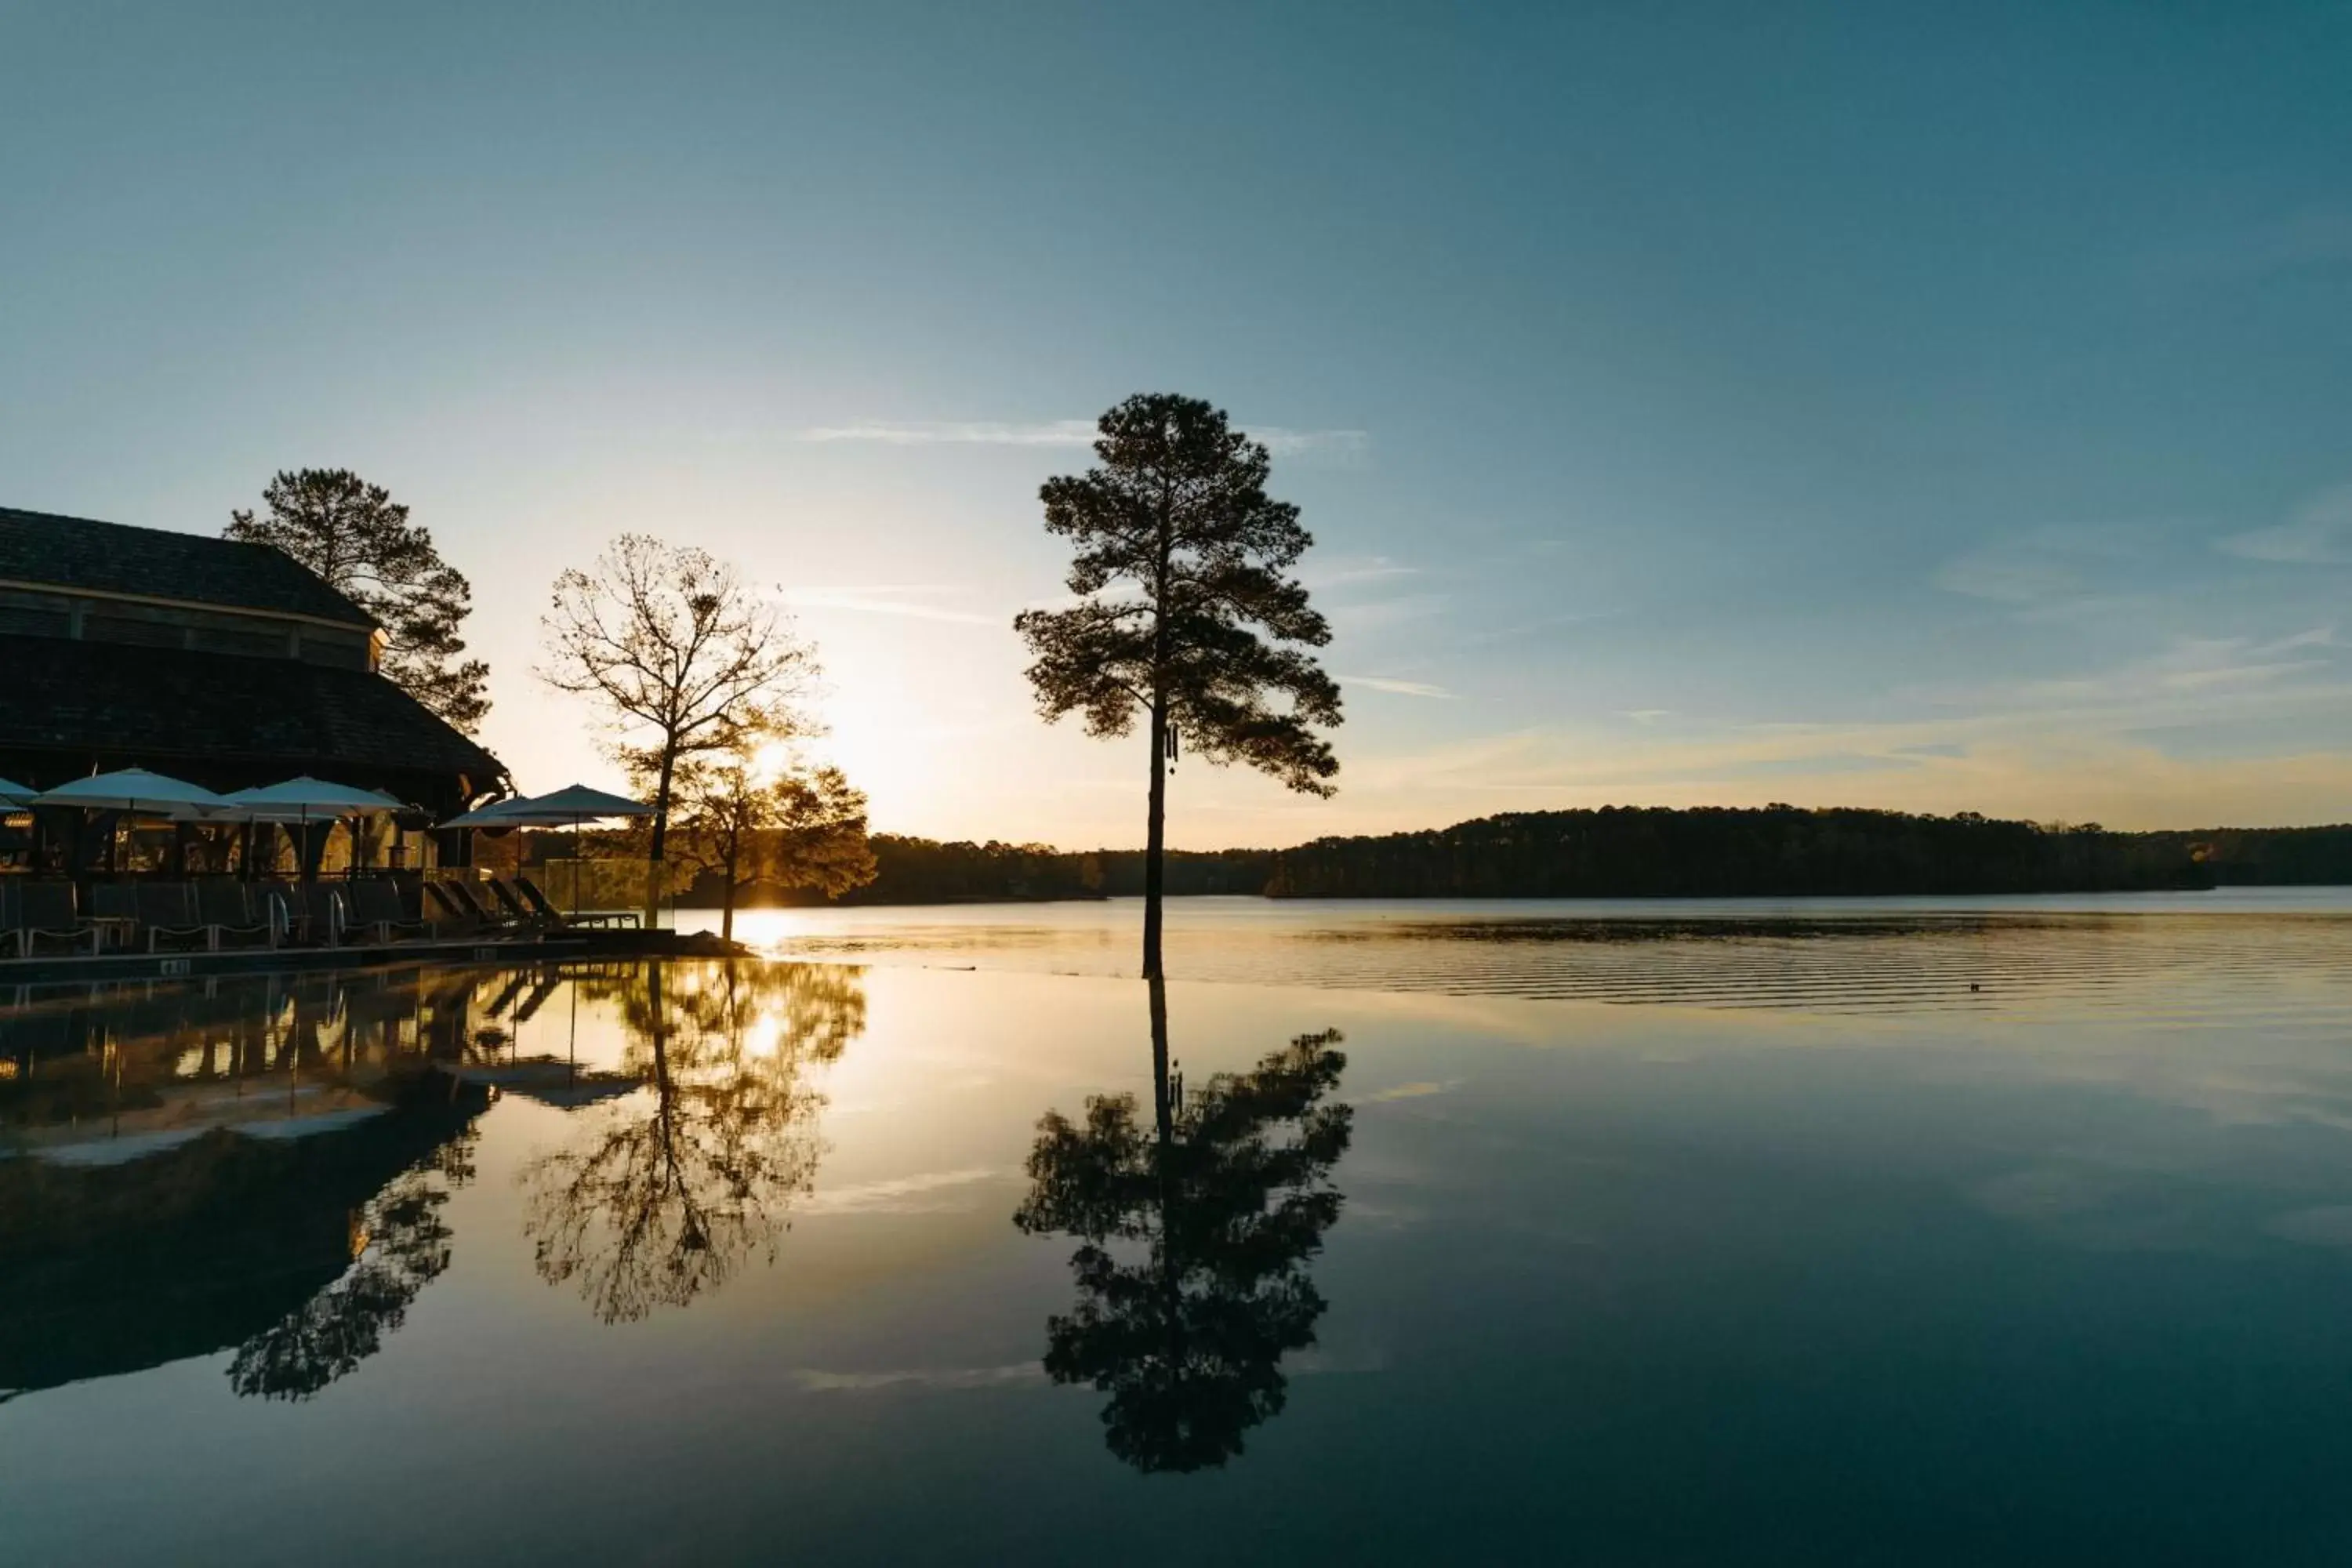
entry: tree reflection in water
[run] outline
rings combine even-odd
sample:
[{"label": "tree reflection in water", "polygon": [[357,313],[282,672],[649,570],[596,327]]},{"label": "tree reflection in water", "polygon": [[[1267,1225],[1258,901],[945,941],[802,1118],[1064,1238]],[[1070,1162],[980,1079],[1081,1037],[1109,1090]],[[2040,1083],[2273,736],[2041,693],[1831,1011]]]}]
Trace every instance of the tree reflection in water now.
[{"label": "tree reflection in water", "polygon": [[623,1069],[641,1081],[641,1091],[594,1108],[581,1138],[532,1160],[521,1174],[537,1270],[551,1284],[572,1282],[604,1322],[637,1321],[664,1306],[682,1307],[725,1281],[746,1258],[762,1252],[772,1259],[793,1204],[810,1190],[823,1151],[814,1126],[824,1099],[806,1080],[808,1068],[834,1060],[865,1027],[865,996],[860,970],[833,966],[729,963],[696,965],[650,963],[614,980],[585,983],[583,997],[616,1001],[627,1037]]},{"label": "tree reflection in water", "polygon": [[402,1326],[411,1301],[450,1266],[452,1233],[441,1212],[451,1193],[475,1175],[472,1155],[478,1131],[470,1125],[394,1179],[352,1216],[352,1265],[341,1277],[271,1328],[238,1345],[227,1373],[237,1394],[289,1399],[307,1399],[356,1368]]},{"label": "tree reflection in water", "polygon": [[[1083,1127],[1053,1111],[1044,1118],[1027,1166],[1034,1186],[1013,1222],[1029,1234],[1066,1233],[1083,1241],[1070,1259],[1078,1296],[1072,1312],[1049,1318],[1045,1370],[1059,1384],[1090,1383],[1111,1396],[1102,1415],[1111,1452],[1141,1471],[1189,1471],[1220,1465],[1243,1451],[1244,1432],[1282,1411],[1286,1394],[1281,1355],[1311,1345],[1326,1303],[1306,1269],[1343,1204],[1328,1176],[1351,1138],[1350,1107],[1326,1103],[1346,1065],[1338,1030],[1299,1037],[1245,1074],[1220,1074],[1188,1094],[1170,1068],[1164,985],[1150,982],[1156,1125],[1144,1126],[1133,1094],[1089,1097]],[[1113,1256],[1113,1244],[1125,1244],[1131,1262]]]}]

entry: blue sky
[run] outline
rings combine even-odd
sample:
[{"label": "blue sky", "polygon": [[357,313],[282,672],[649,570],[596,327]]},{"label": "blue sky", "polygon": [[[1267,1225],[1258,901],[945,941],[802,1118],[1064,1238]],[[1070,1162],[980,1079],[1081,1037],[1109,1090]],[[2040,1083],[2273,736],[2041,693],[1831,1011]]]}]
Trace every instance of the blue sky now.
[{"label": "blue sky", "polygon": [[394,489],[477,585],[473,641],[495,669],[489,741],[530,789],[611,778],[585,712],[532,684],[537,615],[551,576],[625,528],[705,545],[788,597],[826,658],[832,740],[888,829],[1090,845],[1139,839],[1142,752],[1033,720],[1009,616],[1059,587],[1035,485],[1087,460],[1072,426],[1138,389],[1206,395],[1276,443],[1276,490],[1304,506],[1349,707],[1339,798],[1324,804],[1187,763],[1176,781],[1174,841],[1196,847],[1438,824],[1492,810],[1609,803],[1854,803],[2157,826],[2352,818],[2352,12],[2340,5],[993,6],[156,8],[0,4],[11,103],[0,165],[0,503],[209,531],[283,466],[349,466]]}]

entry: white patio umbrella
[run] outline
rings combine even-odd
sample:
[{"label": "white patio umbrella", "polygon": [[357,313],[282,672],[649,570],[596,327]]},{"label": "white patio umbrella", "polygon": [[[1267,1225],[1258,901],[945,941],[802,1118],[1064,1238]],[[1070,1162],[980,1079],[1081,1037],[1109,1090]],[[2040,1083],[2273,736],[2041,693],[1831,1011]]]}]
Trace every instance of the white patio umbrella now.
[{"label": "white patio umbrella", "polygon": [[532,799],[530,808],[533,815],[553,815],[569,821],[573,837],[572,914],[578,915],[580,889],[580,832],[586,822],[651,816],[656,812],[652,805],[579,784]]},{"label": "white patio umbrella", "polygon": [[[530,816],[531,798],[517,796],[496,802],[463,813],[438,825],[439,829],[458,828],[466,829],[560,826],[560,818],[535,819]],[[517,842],[518,869],[520,866],[520,845]]]},{"label": "white patio umbrella", "polygon": [[232,814],[236,808],[225,797],[194,784],[140,769],[126,769],[81,778],[31,797],[29,804],[115,811],[130,816],[148,816],[170,818],[184,813],[203,820]]},{"label": "white patio umbrella", "polygon": [[314,818],[339,820],[347,817],[380,814],[399,808],[396,803],[377,793],[303,775],[274,784],[235,791],[225,797],[238,816],[248,821],[299,825],[307,839],[307,824]]},{"label": "white patio umbrella", "polygon": [[512,797],[475,808],[437,825],[437,829],[509,826],[520,825],[515,819],[519,810],[526,815],[532,803],[529,797]]},{"label": "white patio umbrella", "polygon": [[22,805],[30,804],[37,792],[4,777],[0,777],[0,806]]},{"label": "white patio umbrella", "polygon": [[578,914],[580,889],[580,831],[588,822],[654,815],[654,806],[583,784],[577,784],[544,795],[517,798],[492,804],[440,825],[444,827],[571,827],[573,837],[572,913]]},{"label": "white patio umbrella", "polygon": [[131,815],[167,816],[177,810],[189,810],[211,818],[234,813],[234,805],[227,798],[198,785],[142,769],[129,769],[88,776],[30,797],[30,804],[118,811]]}]

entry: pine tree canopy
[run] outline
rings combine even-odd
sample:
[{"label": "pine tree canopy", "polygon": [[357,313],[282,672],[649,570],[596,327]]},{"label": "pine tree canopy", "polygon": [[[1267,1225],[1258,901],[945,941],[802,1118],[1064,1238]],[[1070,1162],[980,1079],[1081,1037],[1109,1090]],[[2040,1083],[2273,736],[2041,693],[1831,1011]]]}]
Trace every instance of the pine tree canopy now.
[{"label": "pine tree canopy", "polygon": [[1100,417],[1097,468],[1083,475],[1054,478],[1042,488],[1046,528],[1076,546],[1066,585],[1081,602],[1066,609],[1024,611],[1014,622],[1034,660],[1027,672],[1048,721],[1076,712],[1092,736],[1122,736],[1157,703],[1182,746],[1218,763],[1243,762],[1304,793],[1330,795],[1339,762],[1318,729],[1341,722],[1339,689],[1309,652],[1329,642],[1329,627],[1289,570],[1312,542],[1294,506],[1267,497],[1270,455],[1207,402],[1167,394],[1131,396]]},{"label": "pine tree canopy", "polygon": [[380,672],[460,731],[474,734],[489,710],[487,665],[479,659],[459,659],[467,646],[458,633],[470,609],[470,586],[466,577],[441,559],[426,528],[409,522],[409,509],[351,471],[308,468],[277,473],[263,493],[268,516],[236,510],[226,537],[271,546],[302,564],[375,619],[386,636]]}]

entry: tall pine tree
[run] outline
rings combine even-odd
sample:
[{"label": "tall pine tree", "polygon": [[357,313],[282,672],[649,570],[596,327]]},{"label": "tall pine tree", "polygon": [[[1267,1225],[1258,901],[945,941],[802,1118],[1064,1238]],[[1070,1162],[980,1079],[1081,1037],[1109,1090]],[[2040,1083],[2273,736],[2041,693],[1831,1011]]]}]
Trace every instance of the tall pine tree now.
[{"label": "tall pine tree", "polygon": [[1339,689],[1309,652],[1329,642],[1328,626],[1289,570],[1312,542],[1294,506],[1265,495],[1271,457],[1208,402],[1171,395],[1137,395],[1105,413],[1098,422],[1097,467],[1084,475],[1053,478],[1041,489],[1047,531],[1074,542],[1067,587],[1081,602],[1069,609],[1023,612],[1014,623],[1034,659],[1027,672],[1048,722],[1076,712],[1091,736],[1126,736],[1140,715],[1148,730],[1150,762],[1145,871],[1144,976],[1160,976],[1167,767],[1181,747],[1219,763],[1245,763],[1302,793],[1328,796],[1339,763],[1318,729],[1341,721]]},{"label": "tall pine tree", "polygon": [[349,470],[306,469],[278,472],[263,493],[267,517],[249,510],[234,510],[226,537],[271,546],[299,562],[376,619],[386,634],[381,672],[455,728],[474,734],[489,708],[487,663],[459,658],[467,646],[458,633],[470,609],[470,586],[466,577],[442,560],[426,528],[409,522],[409,509]]}]

